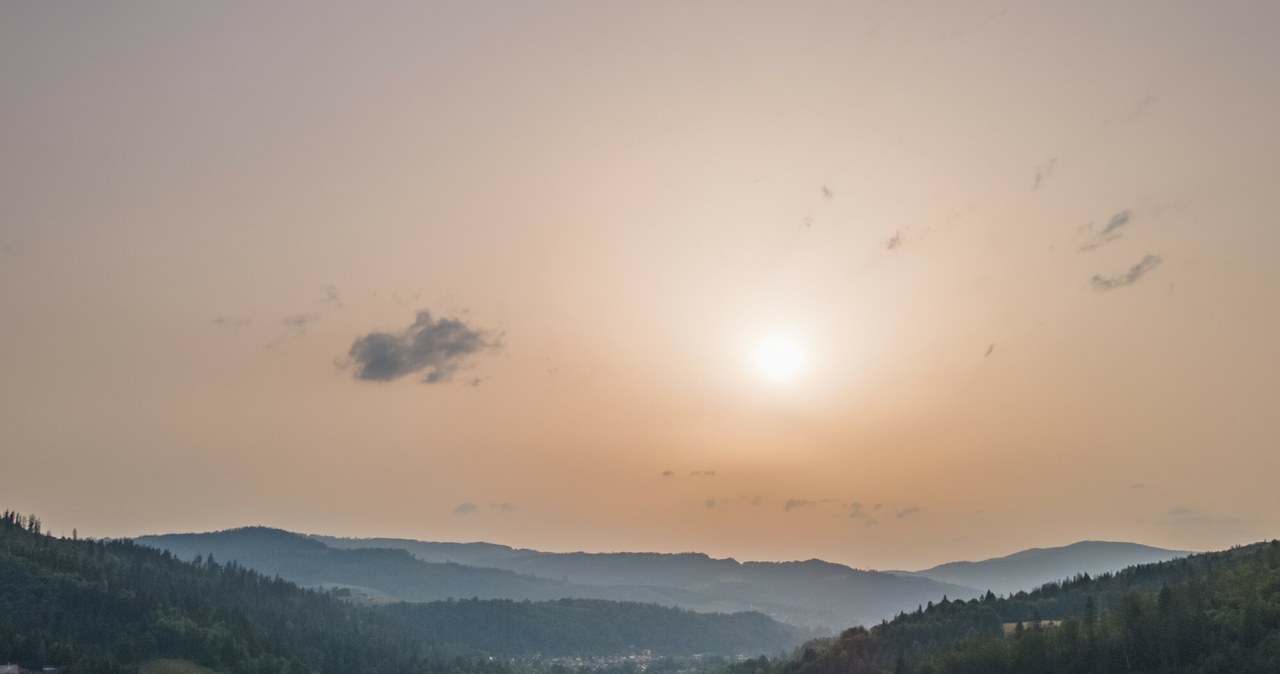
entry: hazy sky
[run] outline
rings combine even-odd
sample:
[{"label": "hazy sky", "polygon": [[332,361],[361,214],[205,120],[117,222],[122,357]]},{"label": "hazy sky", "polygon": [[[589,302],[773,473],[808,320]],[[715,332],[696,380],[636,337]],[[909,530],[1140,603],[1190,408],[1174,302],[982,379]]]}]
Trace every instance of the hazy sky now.
[{"label": "hazy sky", "polygon": [[[42,516],[52,530],[109,536],[265,524],[327,534],[488,541],[553,550],[695,550],[742,559],[824,558],[864,567],[915,567],[1091,538],[1204,550],[1280,535],[1280,40],[1280,2],[656,2],[2,2],[0,19],[0,502]],[[761,343],[781,351],[761,369]]]}]

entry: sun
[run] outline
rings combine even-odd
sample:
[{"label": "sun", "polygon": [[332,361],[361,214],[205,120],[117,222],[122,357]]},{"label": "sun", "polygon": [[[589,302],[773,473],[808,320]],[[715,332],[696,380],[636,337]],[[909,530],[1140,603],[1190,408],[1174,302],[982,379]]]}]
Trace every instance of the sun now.
[{"label": "sun", "polygon": [[807,363],[807,355],[803,344],[793,337],[785,335],[768,335],[755,342],[752,352],[752,360],[758,373],[768,380],[777,383],[786,383],[794,380],[805,370]]}]

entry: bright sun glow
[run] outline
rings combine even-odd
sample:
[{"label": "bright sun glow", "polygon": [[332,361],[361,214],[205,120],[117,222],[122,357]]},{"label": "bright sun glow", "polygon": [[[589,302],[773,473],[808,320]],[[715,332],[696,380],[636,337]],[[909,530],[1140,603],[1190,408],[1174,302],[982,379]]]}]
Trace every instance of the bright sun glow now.
[{"label": "bright sun glow", "polygon": [[773,335],[762,339],[756,343],[753,352],[753,361],[758,371],[766,378],[775,382],[789,382],[803,372],[807,360],[804,348],[796,339],[787,336]]}]

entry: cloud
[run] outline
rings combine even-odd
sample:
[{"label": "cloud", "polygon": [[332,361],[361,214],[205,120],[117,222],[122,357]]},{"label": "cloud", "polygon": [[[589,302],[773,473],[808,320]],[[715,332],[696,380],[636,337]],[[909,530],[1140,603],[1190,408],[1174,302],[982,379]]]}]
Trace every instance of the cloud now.
[{"label": "cloud", "polygon": [[797,508],[813,506],[817,504],[817,502],[804,499],[788,499],[785,504],[784,511],[788,512]]},{"label": "cloud", "polygon": [[715,477],[717,474],[715,470],[708,470],[702,471],[700,470],[690,471],[689,476]]},{"label": "cloud", "polygon": [[340,298],[340,294],[336,286],[330,284],[326,284],[320,287],[325,291],[326,297],[323,303],[336,309],[344,309],[345,307]]},{"label": "cloud", "polygon": [[1121,237],[1124,229],[1131,222],[1133,215],[1131,210],[1126,209],[1117,213],[1111,217],[1106,226],[1089,241],[1079,247],[1079,252],[1086,252],[1094,250],[1109,242]]},{"label": "cloud", "polygon": [[1055,157],[1049,159],[1046,165],[1036,167],[1034,183],[1032,188],[1032,192],[1038,190],[1044,181],[1048,179],[1053,173],[1056,166],[1057,158]]},{"label": "cloud", "polygon": [[247,327],[253,324],[254,320],[253,316],[237,317],[239,318],[222,316],[211,319],[211,324],[222,327],[235,328],[240,328]]},{"label": "cloud", "polygon": [[918,507],[913,505],[898,511],[895,516],[898,518],[905,518],[920,512],[922,510]]},{"label": "cloud", "polygon": [[673,477],[675,473],[671,470],[664,470],[661,475],[665,478],[666,477]]},{"label": "cloud", "polygon": [[850,504],[850,510],[849,517],[855,519],[863,519],[867,517],[867,515],[863,504],[859,502],[854,502]]},{"label": "cloud", "polygon": [[518,509],[518,506],[512,503],[503,501],[505,502],[491,504],[490,509],[497,509],[503,512],[511,512]]},{"label": "cloud", "polygon": [[716,499],[706,499],[704,502],[704,507],[708,509],[713,509],[716,505]]},{"label": "cloud", "polygon": [[304,333],[308,326],[318,320],[320,316],[314,313],[301,313],[283,317],[282,323],[299,334]]},{"label": "cloud", "polygon": [[891,251],[896,249],[902,245],[902,238],[901,231],[897,231],[886,241],[885,245],[886,249]]},{"label": "cloud", "polygon": [[827,185],[823,185],[821,188],[822,193],[825,198],[829,199],[833,197],[833,193],[831,189]]},{"label": "cloud", "polygon": [[991,343],[985,353],[984,358],[990,357],[992,354],[996,346],[996,343]]},{"label": "cloud", "polygon": [[478,510],[478,506],[472,502],[463,502],[453,509],[454,514],[460,516],[466,516],[474,513]]},{"label": "cloud", "polygon": [[1105,277],[1095,274],[1091,279],[1091,283],[1095,289],[1102,291],[1128,286],[1135,283],[1148,272],[1161,264],[1162,258],[1158,255],[1148,254],[1138,263],[1134,265],[1125,273],[1117,276]]},{"label": "cloud", "polygon": [[865,523],[865,526],[869,527],[876,526],[880,523],[876,518],[868,518]]},{"label": "cloud", "polygon": [[399,333],[373,332],[356,339],[349,351],[349,362],[356,366],[355,377],[366,381],[390,381],[411,374],[426,372],[421,381],[431,384],[449,381],[468,358],[482,351],[500,348],[500,343],[485,332],[474,328],[456,318],[433,319],[429,311],[423,310],[418,312],[414,323]]}]

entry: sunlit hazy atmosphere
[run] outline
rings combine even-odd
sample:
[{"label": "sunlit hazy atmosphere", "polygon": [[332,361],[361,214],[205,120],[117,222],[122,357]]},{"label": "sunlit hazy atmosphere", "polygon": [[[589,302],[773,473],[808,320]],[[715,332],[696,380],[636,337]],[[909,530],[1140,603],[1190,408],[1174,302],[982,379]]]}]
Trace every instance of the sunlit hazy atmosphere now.
[{"label": "sunlit hazy atmosphere", "polygon": [[1088,539],[1125,540],[1179,549],[1214,549],[1280,535],[1280,221],[1280,2],[932,2],[402,2],[2,3],[0,11],[0,502],[86,536],[121,536],[263,524],[311,533],[491,542],[548,550],[693,550],[745,560],[825,559],[870,568],[912,568]]}]

